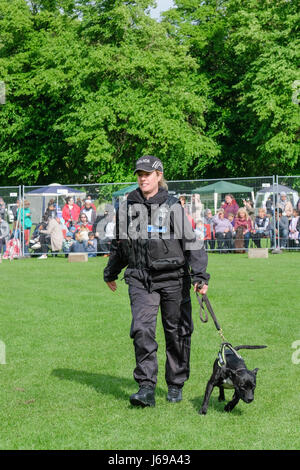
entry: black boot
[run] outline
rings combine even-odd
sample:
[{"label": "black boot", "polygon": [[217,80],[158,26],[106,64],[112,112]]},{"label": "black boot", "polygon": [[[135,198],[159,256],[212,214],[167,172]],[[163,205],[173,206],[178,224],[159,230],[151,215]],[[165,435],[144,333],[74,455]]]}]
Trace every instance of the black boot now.
[{"label": "black boot", "polygon": [[175,386],[169,386],[168,389],[167,399],[169,402],[176,403],[181,401],[182,399],[182,388]]},{"label": "black boot", "polygon": [[144,407],[148,406],[153,407],[155,406],[155,389],[151,387],[147,386],[141,386],[138,392],[130,396],[130,403],[134,406],[140,406]]}]

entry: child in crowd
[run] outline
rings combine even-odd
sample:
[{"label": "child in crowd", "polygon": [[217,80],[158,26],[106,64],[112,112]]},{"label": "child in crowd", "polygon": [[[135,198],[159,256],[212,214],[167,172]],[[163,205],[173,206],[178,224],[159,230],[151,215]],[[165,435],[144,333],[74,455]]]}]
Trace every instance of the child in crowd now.
[{"label": "child in crowd", "polygon": [[67,231],[65,240],[63,242],[62,249],[65,254],[66,254],[65,256],[67,257],[67,254],[71,252],[72,245],[74,244],[74,241],[72,232],[68,232]]},{"label": "child in crowd", "polygon": [[88,234],[88,240],[86,243],[86,250],[88,253],[88,257],[96,257],[97,247],[97,240],[94,233],[90,231]]},{"label": "child in crowd", "polygon": [[228,217],[228,219],[231,223],[234,228],[234,219],[235,217],[233,213],[229,213],[227,219]]},{"label": "child in crowd", "polygon": [[299,234],[300,225],[299,220],[300,222],[299,211],[295,209],[293,211],[293,215],[289,224],[289,238],[295,246],[299,246],[299,240],[300,232]]},{"label": "child in crowd", "polygon": [[243,231],[244,241],[244,246],[246,250],[248,249],[252,228],[251,220],[245,208],[240,208],[237,213],[234,224],[234,231],[237,232],[237,229],[241,227]]},{"label": "child in crowd", "polygon": [[258,212],[258,216],[255,217],[254,226],[254,230],[252,234],[252,238],[257,248],[261,248],[261,238],[268,237],[269,237],[270,233],[269,224],[269,219],[267,216],[266,211],[264,208],[260,208]]}]

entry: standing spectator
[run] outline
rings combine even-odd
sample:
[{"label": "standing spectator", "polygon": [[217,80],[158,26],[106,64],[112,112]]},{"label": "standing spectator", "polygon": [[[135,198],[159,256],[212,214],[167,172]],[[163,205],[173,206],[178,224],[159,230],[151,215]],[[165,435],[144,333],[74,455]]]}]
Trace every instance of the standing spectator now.
[{"label": "standing spectator", "polygon": [[215,235],[220,253],[227,253],[230,249],[232,244],[232,240],[233,228],[231,223],[228,219],[224,217],[224,209],[221,208],[213,218],[214,227],[215,231]]},{"label": "standing spectator", "polygon": [[87,201],[88,199],[91,203],[91,207],[96,211],[96,207],[94,203],[93,202],[92,198],[89,194],[86,199]]},{"label": "standing spectator", "polygon": [[73,197],[69,196],[66,199],[66,203],[62,211],[62,216],[65,221],[66,225],[68,228],[76,223],[78,220],[80,212],[80,208],[76,203],[75,205]]},{"label": "standing spectator", "polygon": [[92,203],[90,199],[86,199],[84,205],[81,209],[81,214],[84,213],[87,217],[88,222],[92,225],[95,223],[96,217],[96,210],[92,208]]},{"label": "standing spectator", "polygon": [[23,250],[28,252],[28,248],[30,237],[30,233],[32,225],[31,214],[30,208],[30,204],[28,200],[24,200],[24,208],[19,208],[17,212],[17,217],[18,219],[20,213],[20,223],[24,231],[25,249],[26,250]]},{"label": "standing spectator", "polygon": [[232,194],[227,194],[225,197],[225,201],[221,206],[222,209],[224,209],[224,217],[227,218],[228,218],[228,214],[231,213],[232,213],[235,217],[239,209],[239,207]]},{"label": "standing spectator", "polygon": [[6,244],[9,238],[9,231],[10,233],[9,225],[4,219],[2,216],[2,214],[0,214],[0,256],[2,253],[2,251],[5,252],[6,248]]},{"label": "standing spectator", "polygon": [[243,231],[244,239],[244,244],[246,251],[248,248],[252,230],[252,225],[251,220],[245,208],[240,208],[237,213],[234,224],[234,231],[238,231],[236,230],[240,227],[242,227]]}]

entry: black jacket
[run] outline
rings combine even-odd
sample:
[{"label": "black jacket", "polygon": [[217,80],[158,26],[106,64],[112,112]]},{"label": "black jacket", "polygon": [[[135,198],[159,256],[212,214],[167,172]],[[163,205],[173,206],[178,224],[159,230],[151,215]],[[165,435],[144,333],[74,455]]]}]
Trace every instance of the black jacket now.
[{"label": "black jacket", "polygon": [[[193,230],[178,199],[169,195],[167,191],[161,188],[156,195],[146,200],[139,188],[129,194],[126,203],[122,203],[116,215],[116,238],[112,241],[109,261],[104,271],[104,278],[105,282],[116,280],[123,268],[127,267],[124,276],[126,283],[138,286],[142,284],[150,290],[162,284],[185,277],[191,277],[193,283],[200,282],[208,283],[210,275],[206,273],[207,261],[207,254],[196,238]],[[165,227],[158,217],[165,212],[170,219],[168,239],[164,240],[163,231]],[[145,217],[141,218],[136,210],[137,207],[143,210]],[[158,232],[153,241],[151,229]],[[162,258],[165,252],[168,259],[160,261],[160,253]],[[141,219],[146,222],[143,228],[140,223]],[[157,223],[153,225],[153,216]],[[152,262],[152,253],[156,259]],[[158,269],[154,266],[158,263]],[[140,236],[135,235],[140,232]],[[165,207],[169,208],[168,212]]]}]

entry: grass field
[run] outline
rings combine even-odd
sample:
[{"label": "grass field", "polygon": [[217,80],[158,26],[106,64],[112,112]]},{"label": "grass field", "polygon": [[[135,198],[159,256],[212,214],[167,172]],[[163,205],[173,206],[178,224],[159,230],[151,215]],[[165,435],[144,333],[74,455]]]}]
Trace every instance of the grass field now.
[{"label": "grass field", "polygon": [[[200,416],[198,412],[220,343],[219,337],[210,318],[208,325],[200,323],[196,299],[192,295],[194,326],[191,357],[191,376],[184,388],[183,402],[173,405],[166,401],[166,385],[164,379],[164,337],[160,319],[157,327],[159,371],[155,408],[135,409],[129,403],[129,396],[138,389],[133,379],[134,357],[132,341],[129,337],[131,317],[126,283],[119,281],[117,293],[110,292],[101,277],[107,258],[89,259],[88,263],[68,263],[65,258],[41,260],[31,259],[4,261],[0,264],[1,290],[1,321],[0,338],[6,345],[6,364],[0,364],[1,387],[0,392],[1,449],[146,449],[150,450],[235,449],[299,449],[300,364],[292,363],[293,342],[300,340],[299,308],[300,292],[300,253],[285,253],[281,255],[272,255],[267,259],[248,259],[246,255],[229,255],[209,254],[209,270],[211,274],[209,297],[227,339],[233,344],[267,344],[267,350],[241,351],[249,368],[259,367],[255,400],[249,406],[241,401],[230,415],[223,411],[224,404],[217,401],[218,391],[213,392],[207,416]],[[231,398],[232,392],[228,390],[226,397]]]}]

